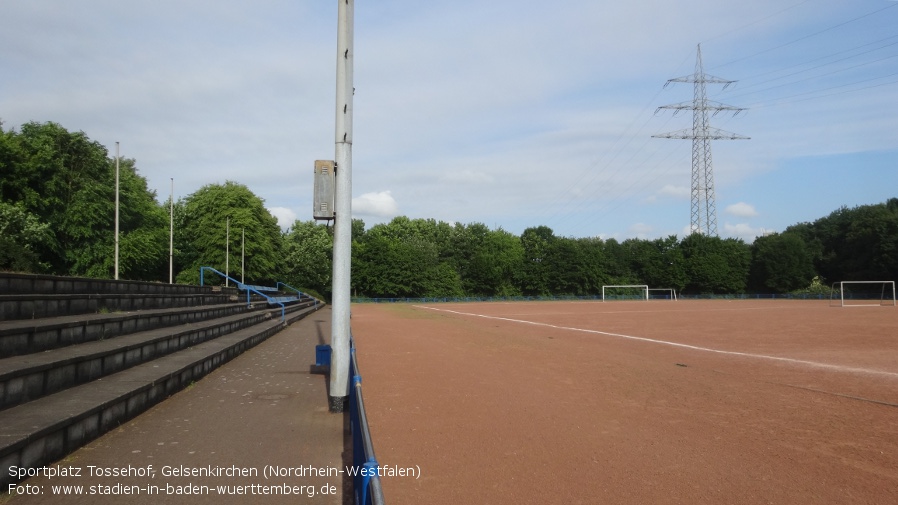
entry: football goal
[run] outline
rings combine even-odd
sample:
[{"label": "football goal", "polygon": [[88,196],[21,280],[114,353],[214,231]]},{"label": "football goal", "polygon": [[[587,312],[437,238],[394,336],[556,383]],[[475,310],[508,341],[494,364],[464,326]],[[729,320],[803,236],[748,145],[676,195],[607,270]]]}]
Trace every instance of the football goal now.
[{"label": "football goal", "polygon": [[649,298],[654,299],[663,299],[675,301],[677,300],[677,295],[675,289],[671,288],[648,288]]},{"label": "football goal", "polygon": [[602,285],[602,300],[616,299],[618,300],[633,299],[648,300],[648,293],[649,289],[647,285]]},{"label": "football goal", "polygon": [[846,307],[859,306],[896,306],[896,292],[895,281],[843,281],[833,283],[831,292],[830,305]]}]

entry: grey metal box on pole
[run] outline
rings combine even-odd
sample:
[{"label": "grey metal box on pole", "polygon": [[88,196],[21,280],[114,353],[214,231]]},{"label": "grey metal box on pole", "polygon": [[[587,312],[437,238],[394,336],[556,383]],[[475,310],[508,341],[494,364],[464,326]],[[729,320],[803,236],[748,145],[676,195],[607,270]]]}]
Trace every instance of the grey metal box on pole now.
[{"label": "grey metal box on pole", "polygon": [[314,171],[314,199],[313,218],[316,220],[334,220],[335,171],[335,165],[334,161],[328,160],[316,160]]}]

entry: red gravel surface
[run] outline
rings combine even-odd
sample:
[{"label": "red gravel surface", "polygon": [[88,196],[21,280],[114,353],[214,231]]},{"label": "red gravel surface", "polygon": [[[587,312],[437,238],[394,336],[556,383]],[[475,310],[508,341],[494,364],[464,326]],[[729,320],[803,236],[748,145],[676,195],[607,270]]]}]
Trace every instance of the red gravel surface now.
[{"label": "red gravel surface", "polygon": [[384,478],[384,492],[390,504],[510,504],[514,503],[617,504],[894,504],[898,495],[898,310],[894,307],[830,307],[826,301],[655,301],[647,302],[556,302],[353,305],[353,325],[366,404],[379,463],[421,469],[421,476]]}]

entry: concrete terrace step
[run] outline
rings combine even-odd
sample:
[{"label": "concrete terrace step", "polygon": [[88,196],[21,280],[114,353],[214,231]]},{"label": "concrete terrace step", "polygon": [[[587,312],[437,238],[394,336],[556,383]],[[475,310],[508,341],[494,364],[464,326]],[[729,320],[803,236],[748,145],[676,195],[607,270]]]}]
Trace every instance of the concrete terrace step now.
[{"label": "concrete terrace step", "polygon": [[[85,384],[68,389],[0,412],[0,468],[19,467],[33,467],[46,465],[133,417],[208,373],[215,368],[294,322],[319,309],[322,305],[313,305],[291,313],[284,322],[277,318],[223,336]],[[15,480],[4,472],[0,476],[0,488]]]},{"label": "concrete terrace step", "polygon": [[209,286],[202,286],[158,283],[153,282],[68,277],[45,275],[6,273],[0,273],[0,294],[47,294],[51,295],[66,294],[104,293],[109,294],[117,293],[140,294],[208,294],[214,291],[229,294],[237,294],[237,290],[233,288],[213,288]]},{"label": "concrete terrace step", "polygon": [[[112,339],[95,341],[39,353],[0,359],[0,409],[4,409],[90,381],[180,350],[272,319],[281,320],[280,308],[235,314],[206,321],[159,328],[131,334]],[[309,305],[293,305],[286,310],[294,312]]]},{"label": "concrete terrace step", "polygon": [[239,301],[238,295],[234,294],[207,292],[209,293],[166,294],[135,294],[131,293],[85,294],[0,294],[0,321],[44,318],[103,312],[128,311],[220,304]]},{"label": "concrete terrace step", "polygon": [[246,312],[250,310],[245,303],[229,303],[217,305],[210,305],[116,313],[87,314],[30,320],[0,321],[0,358],[38,352],[76,344],[115,337],[135,332],[168,326],[202,321]]}]

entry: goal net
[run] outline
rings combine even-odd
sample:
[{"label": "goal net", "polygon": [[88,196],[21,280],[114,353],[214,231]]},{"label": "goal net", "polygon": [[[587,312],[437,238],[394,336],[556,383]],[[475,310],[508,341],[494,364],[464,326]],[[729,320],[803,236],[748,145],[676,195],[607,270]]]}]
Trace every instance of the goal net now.
[{"label": "goal net", "polygon": [[831,292],[830,305],[846,307],[855,306],[896,306],[896,292],[895,281],[842,281],[833,283]]},{"label": "goal net", "polygon": [[603,285],[602,290],[602,300],[648,300],[648,293],[649,289],[647,285]]},{"label": "goal net", "polygon": [[675,289],[671,288],[649,288],[648,290],[650,299],[655,299],[677,301],[677,295]]}]

